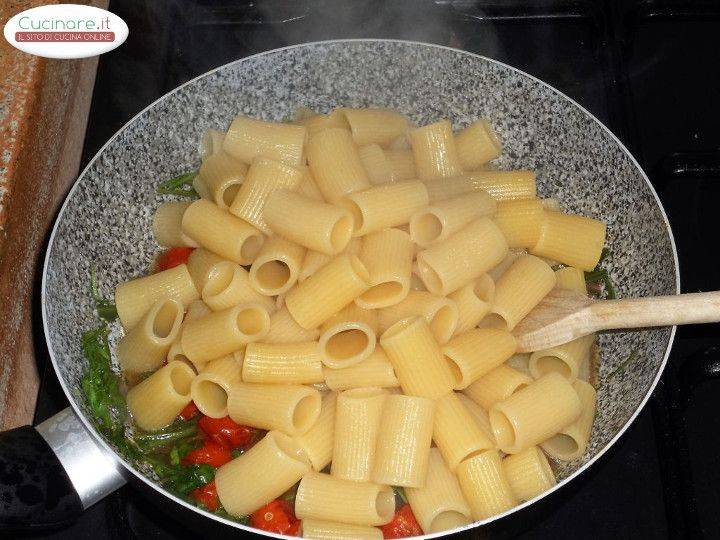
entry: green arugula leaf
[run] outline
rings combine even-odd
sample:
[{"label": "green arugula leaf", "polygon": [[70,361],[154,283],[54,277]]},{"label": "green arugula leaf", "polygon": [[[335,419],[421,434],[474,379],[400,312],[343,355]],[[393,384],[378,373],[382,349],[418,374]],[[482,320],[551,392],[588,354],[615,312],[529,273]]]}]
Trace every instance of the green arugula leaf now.
[{"label": "green arugula leaf", "polygon": [[403,488],[399,486],[393,486],[393,488],[396,498],[396,502],[400,501],[401,505],[397,505],[398,507],[405,504],[409,504],[408,503],[407,497]]},{"label": "green arugula leaf", "polygon": [[215,468],[210,465],[205,463],[199,464],[171,466],[162,469],[162,474],[156,469],[161,482],[167,488],[183,496],[187,496],[193,490],[203,486],[213,480],[215,476]]},{"label": "green arugula leaf", "polygon": [[159,183],[156,189],[157,193],[163,195],[173,195],[194,198],[200,197],[193,187],[193,181],[198,172],[189,172],[177,176]]},{"label": "green arugula leaf", "polygon": [[591,289],[598,298],[613,299],[617,297],[615,288],[610,277],[608,270],[600,266],[610,254],[609,248],[605,247],[602,251],[598,262],[595,268],[589,272],[585,272],[585,280]]},{"label": "green arugula leaf", "polygon": [[198,433],[197,419],[185,420],[178,419],[168,426],[160,430],[153,432],[145,432],[137,431],[133,437],[136,444],[143,453],[159,452],[174,443],[179,444],[195,438]]},{"label": "green arugula leaf", "polygon": [[189,452],[198,448],[203,445],[203,439],[199,437],[183,440],[182,440],[172,447],[169,453],[169,460],[172,465],[179,465]]}]

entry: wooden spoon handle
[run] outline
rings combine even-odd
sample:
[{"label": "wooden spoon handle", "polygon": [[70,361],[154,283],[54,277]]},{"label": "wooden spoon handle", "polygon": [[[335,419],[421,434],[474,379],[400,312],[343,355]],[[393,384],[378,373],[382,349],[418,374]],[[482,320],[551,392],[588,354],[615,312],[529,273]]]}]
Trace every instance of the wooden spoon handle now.
[{"label": "wooden spoon handle", "polygon": [[720,322],[720,291],[693,293],[669,296],[601,301],[594,303],[587,308],[588,318],[587,323],[594,331],[611,329],[634,328],[690,324],[699,323]]}]

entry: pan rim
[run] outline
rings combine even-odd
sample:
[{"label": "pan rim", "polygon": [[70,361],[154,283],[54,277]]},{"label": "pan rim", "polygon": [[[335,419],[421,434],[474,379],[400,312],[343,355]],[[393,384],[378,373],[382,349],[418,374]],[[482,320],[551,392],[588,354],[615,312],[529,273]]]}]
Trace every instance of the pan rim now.
[{"label": "pan rim", "polygon": [[[261,52],[226,63],[189,80],[150,103],[125,123],[96,153],[81,172],[66,195],[54,222],[44,257],[41,290],[41,309],[45,339],[56,376],[73,410],[98,445],[114,460],[120,463],[125,469],[147,485],[177,503],[193,511],[227,525],[259,535],[276,538],[296,538],[260,530],[221,517],[192,505],[166,490],[138,471],[111,447],[96,431],[95,427],[85,416],[60,373],[59,366],[49,338],[50,334],[46,302],[47,271],[58,226],[73,194],[88,171],[109,145],[135,121],[158,103],[198,80],[234,65],[264,56],[298,48],[309,48],[325,44],[362,43],[395,43],[446,50],[501,66],[538,83],[575,106],[604,130],[638,170],[654,198],[665,225],[672,249],[675,274],[675,294],[680,294],[680,269],[675,239],[665,210],[654,187],[643,169],[633,155],[611,130],[593,114],[569,96],[549,84],[526,72],[500,61],[477,54],[452,47],[419,41],[395,39],[356,38],[324,40],[297,44]],[[657,372],[639,405],[615,435],[591,458],[574,472],[547,491],[500,514],[455,529],[415,537],[425,539],[436,538],[476,528],[501,519],[524,509],[567,485],[599,460],[618,440],[626,431],[644,408],[663,374],[673,345],[677,327],[672,326],[666,349]]]}]

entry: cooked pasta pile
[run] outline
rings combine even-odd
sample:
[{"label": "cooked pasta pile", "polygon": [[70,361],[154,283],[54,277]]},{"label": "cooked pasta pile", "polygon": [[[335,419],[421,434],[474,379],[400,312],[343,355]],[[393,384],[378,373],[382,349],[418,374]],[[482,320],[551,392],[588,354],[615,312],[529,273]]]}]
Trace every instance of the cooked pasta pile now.
[{"label": "cooked pasta pile", "polygon": [[596,267],[605,241],[605,226],[601,221],[562,212],[557,200],[537,198],[535,173],[525,170],[495,170],[489,163],[501,153],[501,143],[486,119],[454,132],[448,119],[417,128],[398,112],[378,109],[337,109],[328,114],[309,114],[289,124],[236,117],[226,133],[211,129],[203,139],[202,165],[192,184],[201,197],[193,202],[163,202],[156,212],[152,228],[160,246],[193,248],[183,264],[117,286],[116,309],[125,331],[115,353],[125,373],[155,372],[127,392],[127,404],[137,426],[147,432],[167,427],[192,400],[203,415],[265,430],[258,442],[218,468],[214,480],[221,506],[233,517],[250,515],[299,483],[294,510],[306,538],[383,538],[381,527],[397,517],[394,486],[404,488],[409,506],[422,532],[431,533],[462,526],[501,513],[551,488],[557,482],[547,459],[572,460],[582,456],[590,438],[596,399],[587,368],[594,335],[530,355],[517,355],[513,329],[555,286],[587,293],[583,272]]}]

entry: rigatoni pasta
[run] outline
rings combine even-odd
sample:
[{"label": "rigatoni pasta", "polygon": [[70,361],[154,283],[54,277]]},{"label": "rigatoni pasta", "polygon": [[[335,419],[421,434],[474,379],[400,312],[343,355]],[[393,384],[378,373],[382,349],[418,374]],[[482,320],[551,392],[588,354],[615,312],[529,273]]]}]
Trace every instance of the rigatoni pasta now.
[{"label": "rigatoni pasta", "polygon": [[185,264],[182,264],[173,268],[159,272],[155,274],[127,281],[118,285],[115,291],[115,300],[118,316],[125,330],[130,330],[135,326],[157,301],[163,298],[168,298],[176,300],[182,305],[186,305],[200,297],[199,293]]},{"label": "rigatoni pasta", "polygon": [[242,370],[242,381],[252,383],[291,384],[307,384],[318,383],[324,380],[318,347],[316,342],[284,343],[250,343],[246,345]]},{"label": "rigatoni pasta", "polygon": [[248,167],[242,162],[235,159],[225,152],[220,152],[211,155],[204,159],[200,168],[199,174],[208,190],[212,199],[219,208],[226,210],[231,206],[241,186],[245,179]]},{"label": "rigatoni pasta", "polygon": [[498,157],[502,150],[502,145],[497,135],[487,119],[481,119],[472,123],[468,126],[455,134],[455,143],[459,160],[462,168],[469,171],[476,170],[488,162]]},{"label": "rigatoni pasta", "polygon": [[426,291],[409,291],[405,299],[397,304],[379,310],[378,317],[380,332],[384,332],[391,326],[402,319],[414,316],[422,316],[428,324],[433,335],[440,344],[446,343],[456,330],[459,319],[459,313],[458,308],[454,301],[448,297],[437,296]]},{"label": "rigatoni pasta", "polygon": [[184,246],[197,247],[197,243],[182,232],[182,219],[185,212],[191,203],[187,202],[181,202],[172,201],[162,203],[155,212],[152,225],[153,235],[157,243],[162,246],[167,247]]},{"label": "rigatoni pasta", "polygon": [[413,214],[428,205],[427,189],[422,182],[414,181],[404,181],[390,184],[375,186],[365,190],[351,193],[341,199],[340,204],[348,210],[353,217],[354,236],[361,236],[387,228],[407,224]]},{"label": "rigatoni pasta", "polygon": [[420,316],[403,319],[392,326],[381,336],[380,343],[393,366],[404,393],[414,396],[436,399],[451,391],[454,386],[454,377],[443,356],[439,346],[434,338],[428,325]]},{"label": "rigatoni pasta", "polygon": [[[248,451],[219,468],[215,476],[218,497],[225,510],[233,516],[244,516],[279,496],[300,480],[311,468],[306,454],[298,444],[285,434],[275,431],[269,431],[264,438]],[[272,474],[266,473],[272,470]]]},{"label": "rigatoni pasta", "polygon": [[283,190],[295,191],[303,179],[304,174],[301,169],[267,158],[256,158],[252,163],[243,182],[229,208],[230,213],[242,219],[266,234],[270,234],[271,230],[264,217],[264,209],[267,199],[274,191]]},{"label": "rigatoni pasta", "polygon": [[335,369],[327,367],[323,368],[325,383],[331,390],[339,391],[354,388],[365,388],[369,387],[392,388],[399,387],[400,384],[395,374],[394,369],[381,347],[377,346],[373,352],[368,357],[357,364],[339,369]]},{"label": "rigatoni pasta", "polygon": [[391,487],[367,482],[355,482],[316,472],[309,472],[301,479],[296,496],[295,513],[299,519],[318,519],[360,525],[383,525],[392,519],[395,509],[395,496]]},{"label": "rigatoni pasta", "polygon": [[427,398],[399,395],[390,395],[386,397],[377,439],[376,453],[372,473],[372,479],[375,483],[408,487],[423,487],[425,483],[434,424],[435,402]]},{"label": "rigatoni pasta", "polygon": [[263,157],[276,160],[292,166],[302,165],[306,135],[306,130],[304,126],[275,122],[269,122],[253,119],[243,116],[238,116],[232,122],[224,138],[222,147],[225,152],[247,164],[251,164],[256,157]]},{"label": "rigatoni pasta", "polygon": [[182,226],[183,232],[201,246],[224,258],[242,265],[251,264],[259,251],[264,240],[262,234],[257,229],[246,222],[221,209],[211,202],[204,199],[200,199],[189,206],[183,217]]},{"label": "rigatoni pasta", "polygon": [[499,448],[506,453],[517,453],[531,446],[539,444],[556,434],[578,419],[582,411],[582,406],[577,393],[568,380],[556,373],[549,373],[504,400],[494,404],[489,411],[491,425]]},{"label": "rigatoni pasta", "polygon": [[315,181],[325,200],[331,203],[336,203],[343,197],[354,192],[369,188],[371,184],[367,174],[362,164],[359,153],[348,130],[340,128],[329,128],[315,134],[309,139],[307,147],[307,159]]},{"label": "rigatoni pasta", "polygon": [[411,239],[421,247],[427,247],[446,240],[455,233],[477,218],[485,216],[493,216],[496,211],[497,203],[487,192],[479,190],[458,197],[436,202],[412,215],[409,222]]},{"label": "rigatoni pasta", "polygon": [[556,479],[544,453],[535,445],[521,452],[506,456],[502,461],[503,468],[512,492],[519,501],[527,501],[549,489],[556,484]]},{"label": "rigatoni pasta", "polygon": [[279,190],[269,196],[265,206],[264,215],[265,220],[273,232],[297,244],[326,255],[334,255],[343,251],[350,240],[353,230],[353,218],[347,210],[286,190]]},{"label": "rigatoni pasta", "polygon": [[320,331],[320,337],[317,346],[320,357],[323,363],[330,368],[346,368],[360,363],[372,353],[376,346],[378,326],[377,315],[375,311],[366,309],[351,303],[322,324]]},{"label": "rigatoni pasta", "polygon": [[291,436],[300,435],[307,432],[315,423],[320,415],[321,403],[321,394],[316,390],[307,386],[295,385],[263,384],[236,382],[230,388],[228,395],[228,415],[237,423],[269,430],[278,430]]},{"label": "rigatoni pasta", "polygon": [[407,295],[409,291],[413,256],[413,246],[409,236],[406,232],[391,228],[369,234],[363,238],[360,257],[369,273],[371,288],[359,296],[355,301],[358,306],[368,309],[374,309],[386,307],[401,302]]},{"label": "rigatoni pasta", "polygon": [[487,328],[477,328],[457,336],[443,346],[442,351],[455,377],[456,382],[455,389],[463,389],[507,360],[516,351],[516,341],[513,335],[506,330]]},{"label": "rigatoni pasta", "polygon": [[[158,258],[153,268],[167,270],[117,286],[117,308],[126,333],[117,340],[116,357],[130,387],[126,400],[139,437],[152,442],[162,463],[198,474],[197,482],[214,477],[221,508],[237,519],[252,513],[251,524],[292,507],[302,524],[288,511],[289,529],[277,532],[320,538],[380,538],[396,507],[393,486],[405,487],[410,506],[401,509],[406,518],[412,510],[425,534],[441,532],[501,513],[552,488],[556,481],[544,454],[559,460],[578,460],[588,447],[596,405],[596,391],[587,381],[594,335],[532,354],[517,354],[512,330],[554,286],[587,294],[584,271],[595,266],[605,239],[604,223],[562,213],[560,202],[538,194],[534,170],[499,170],[489,163],[502,148],[488,120],[477,120],[454,134],[448,118],[417,127],[395,110],[338,108],[324,115],[303,107],[284,123],[235,117],[227,133],[214,129],[204,132],[201,169],[167,184],[191,181],[202,200],[162,203],[152,221],[157,242],[173,249]],[[180,495],[202,501],[212,512],[211,483]]]},{"label": "rigatoni pasta", "polygon": [[427,180],[457,176],[462,172],[451,124],[448,120],[443,120],[409,131],[408,135],[415,161],[417,175],[420,180]]},{"label": "rigatoni pasta", "polygon": [[253,288],[263,295],[272,296],[284,293],[294,285],[298,278],[303,260],[306,252],[305,248],[278,236],[274,236],[266,240],[251,267],[249,273],[249,281]]},{"label": "rigatoni pasta", "polygon": [[446,242],[431,247],[419,253],[417,259],[420,276],[429,291],[438,295],[447,295],[488,271],[502,260],[508,252],[508,246],[501,232],[489,218],[483,217],[472,222],[449,238]]},{"label": "rigatoni pasta", "polygon": [[335,419],[335,433],[331,474],[336,477],[349,480],[366,482],[370,481],[376,457],[376,443],[383,415],[383,409],[387,396],[387,392],[379,388],[359,388],[345,391],[340,393],[337,400]]},{"label": "rigatoni pasta", "polygon": [[456,476],[446,464],[437,448],[431,448],[428,461],[428,466],[425,484],[422,488],[413,488],[409,487],[405,489],[406,496],[416,518],[424,533],[429,534],[454,528],[471,523],[470,509],[465,499]]}]

